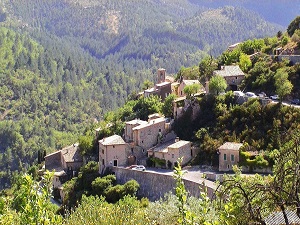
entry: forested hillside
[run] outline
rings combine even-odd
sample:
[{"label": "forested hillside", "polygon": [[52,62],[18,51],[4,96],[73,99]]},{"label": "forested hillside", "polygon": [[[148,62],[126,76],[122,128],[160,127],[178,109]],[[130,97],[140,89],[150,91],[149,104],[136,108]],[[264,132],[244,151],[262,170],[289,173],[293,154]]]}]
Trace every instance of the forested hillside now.
[{"label": "forested hillside", "polygon": [[191,3],[210,8],[217,8],[225,6],[229,6],[242,7],[260,14],[265,19],[270,22],[279,24],[283,26],[287,26],[290,22],[292,20],[299,14],[300,8],[300,0],[294,0],[293,1],[287,0],[263,0],[265,1],[257,0],[238,0],[240,1],[232,0],[213,0],[215,1],[207,0],[200,0],[202,1],[194,0],[189,0]]},{"label": "forested hillside", "polygon": [[135,0],[125,1],[76,1],[72,0],[66,1],[55,0],[43,1],[39,0],[25,1],[20,0],[10,1],[5,0],[0,2],[1,50],[0,67],[1,71],[0,98],[0,157],[1,185],[6,185],[12,171],[25,169],[38,159],[38,153],[45,154],[75,142],[88,124],[101,119],[105,113],[123,104],[131,93],[140,90],[145,79],[152,81],[158,67],[165,67],[168,73],[175,73],[183,66],[197,65],[202,58],[208,54],[217,56],[232,43],[254,37],[262,37],[273,35],[284,27],[268,23],[257,14],[241,8],[226,7],[215,9],[192,4],[188,1],[156,1],[152,0],[142,1]]}]

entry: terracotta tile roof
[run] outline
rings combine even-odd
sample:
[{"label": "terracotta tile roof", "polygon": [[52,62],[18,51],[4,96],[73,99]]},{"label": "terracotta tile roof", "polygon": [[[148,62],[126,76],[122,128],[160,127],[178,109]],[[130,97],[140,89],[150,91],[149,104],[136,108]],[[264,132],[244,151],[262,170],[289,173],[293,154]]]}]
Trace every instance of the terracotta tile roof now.
[{"label": "terracotta tile roof", "polygon": [[101,144],[106,146],[111,145],[119,145],[126,144],[124,140],[123,140],[121,136],[117,135],[112,135],[112,136],[104,138],[98,142],[101,143]]},{"label": "terracotta tile roof", "polygon": [[212,73],[225,77],[236,76],[243,76],[245,75],[242,70],[241,70],[239,66],[235,65],[233,66],[223,66],[221,70],[216,70]]},{"label": "terracotta tile roof", "polygon": [[227,142],[225,143],[217,149],[222,150],[234,150],[239,151],[240,147],[244,145],[241,143]]}]

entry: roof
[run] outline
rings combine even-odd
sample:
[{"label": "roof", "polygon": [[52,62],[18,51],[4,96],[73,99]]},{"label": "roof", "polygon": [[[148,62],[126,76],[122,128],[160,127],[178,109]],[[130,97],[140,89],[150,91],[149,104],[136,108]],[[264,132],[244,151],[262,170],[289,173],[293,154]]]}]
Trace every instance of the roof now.
[{"label": "roof", "polygon": [[148,150],[148,151],[157,152],[167,153],[168,151],[168,147],[174,143],[175,143],[175,139],[172,140],[167,142],[165,142],[160,144]]},{"label": "roof", "polygon": [[[280,210],[279,212],[275,212],[271,214],[265,219],[266,225],[281,225],[285,224],[285,220],[284,219],[283,214]],[[300,220],[295,211],[293,211],[287,210],[286,212],[288,220],[289,220],[289,224],[300,224]]]},{"label": "roof", "polygon": [[126,144],[124,140],[123,140],[121,136],[117,135],[112,135],[112,136],[104,138],[98,142],[101,143],[101,144],[106,146],[111,145],[119,145]]},{"label": "roof", "polygon": [[163,143],[162,143],[148,150],[148,151],[153,152],[158,152],[167,153],[169,149],[170,148],[174,149],[175,148],[179,148],[186,145],[187,144],[191,143],[190,141],[186,141],[182,140],[177,141],[174,139],[171,140]]},{"label": "roof", "polygon": [[220,70],[216,70],[212,73],[225,77],[236,76],[243,76],[245,75],[243,71],[242,71],[238,65],[234,65],[232,66],[222,66],[222,69]]},{"label": "roof", "polygon": [[149,122],[138,119],[133,119],[135,120],[127,121],[126,124],[130,125],[134,125],[139,124],[137,125],[146,124]]},{"label": "roof", "polygon": [[61,150],[60,150],[63,157],[66,163],[67,162],[83,162],[83,159],[79,151],[78,143],[77,143],[70,146],[66,147]]},{"label": "roof", "polygon": [[169,146],[169,148],[179,148],[188,144],[192,142],[189,141],[180,140],[176,142]]},{"label": "roof", "polygon": [[198,84],[200,84],[199,80],[183,80],[183,83],[187,85]]},{"label": "roof", "polygon": [[142,129],[146,127],[153,126],[151,125],[155,124],[165,121],[165,118],[163,117],[159,117],[161,118],[152,119],[146,124],[142,124],[133,128],[132,130],[138,130]]},{"label": "roof", "polygon": [[225,143],[217,149],[222,150],[234,150],[239,151],[240,147],[244,145],[241,143],[227,142]]},{"label": "roof", "polygon": [[228,47],[229,48],[234,48],[241,44],[240,42],[233,44]]},{"label": "roof", "polygon": [[146,92],[151,93],[156,92],[156,88],[152,87],[153,88],[150,88],[146,90],[143,91]]},{"label": "roof", "polygon": [[165,80],[170,82],[173,83],[175,79],[175,78],[171,76],[167,76],[166,75]]},{"label": "roof", "polygon": [[172,84],[169,82],[165,82],[167,81],[163,82],[155,85],[158,87],[166,86]]}]

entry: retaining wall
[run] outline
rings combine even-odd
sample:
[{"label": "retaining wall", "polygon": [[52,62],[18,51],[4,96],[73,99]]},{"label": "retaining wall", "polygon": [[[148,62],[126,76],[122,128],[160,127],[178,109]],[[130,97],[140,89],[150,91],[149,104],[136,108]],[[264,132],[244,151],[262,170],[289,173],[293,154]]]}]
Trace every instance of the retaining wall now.
[{"label": "retaining wall", "polygon": [[[175,193],[174,189],[176,185],[176,182],[172,175],[157,173],[146,171],[147,172],[133,170],[117,167],[113,167],[113,170],[116,176],[117,181],[119,184],[123,184],[130,180],[134,179],[139,183],[140,187],[139,191],[138,191],[137,195],[141,197],[147,197],[151,201],[159,200],[161,198],[167,193],[170,192]],[[200,195],[200,191],[203,191],[203,184],[188,180],[183,179],[185,186],[186,190],[188,191],[190,196],[199,197]],[[208,197],[212,198],[214,193],[214,189],[206,186]]]}]

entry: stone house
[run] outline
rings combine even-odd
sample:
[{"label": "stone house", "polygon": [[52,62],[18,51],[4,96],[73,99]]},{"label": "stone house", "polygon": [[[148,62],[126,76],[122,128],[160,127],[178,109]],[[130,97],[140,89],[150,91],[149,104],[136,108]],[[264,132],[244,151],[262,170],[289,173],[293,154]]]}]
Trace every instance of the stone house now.
[{"label": "stone house", "polygon": [[190,161],[196,154],[196,152],[192,150],[191,143],[190,141],[179,140],[177,137],[175,140],[172,140],[158,145],[148,150],[148,157],[154,157],[165,161],[166,164],[161,167],[172,168],[177,164],[179,158],[183,158],[183,160],[181,164],[184,165]]},{"label": "stone house", "polygon": [[129,148],[128,144],[124,141],[122,137],[118,135],[112,135],[112,136],[104,138],[101,140],[99,140],[99,173],[102,173],[106,167],[113,166],[126,166],[127,164],[127,159],[129,155]]},{"label": "stone house", "polygon": [[213,73],[213,75],[217,75],[221,76],[226,80],[228,87],[227,86],[227,91],[230,90],[234,91],[238,90],[238,86],[241,84],[245,77],[245,75],[238,65],[232,65],[230,66],[221,66],[221,69],[219,70],[215,70]]},{"label": "stone house", "polygon": [[160,117],[158,118],[149,118],[148,122],[132,128],[133,136],[132,134],[133,140],[133,142],[135,146],[140,146],[145,151],[154,146],[160,142],[164,135],[166,130],[166,122],[164,117]]},{"label": "stone house", "polygon": [[[187,95],[183,91],[185,87],[193,84],[199,84],[201,88],[201,86],[202,86],[198,80],[186,80],[182,79],[178,87],[177,94],[178,97],[182,97]],[[202,91],[204,91],[203,89]]]},{"label": "stone house", "polygon": [[232,169],[234,165],[238,165],[239,161],[239,150],[243,145],[244,144],[240,143],[227,142],[218,148],[219,160],[219,171],[232,171]]},{"label": "stone house", "polygon": [[231,45],[230,45],[227,50],[230,51],[232,51],[238,47],[241,43],[236,43]]},{"label": "stone house", "polygon": [[63,199],[64,194],[62,188],[63,183],[64,183],[70,179],[77,174],[80,168],[83,164],[83,158],[80,153],[79,150],[78,144],[74,144],[72,145],[64,148],[60,150],[45,156],[45,169],[50,171],[54,171],[54,177],[53,175],[52,185],[55,190],[56,187],[59,191],[60,197]]},{"label": "stone house", "polygon": [[166,76],[166,70],[162,68],[159,68],[157,72],[157,75],[156,82],[155,86],[144,91],[144,97],[148,97],[152,95],[156,95],[160,97],[163,100],[169,95],[172,93],[171,83],[170,78]]}]

